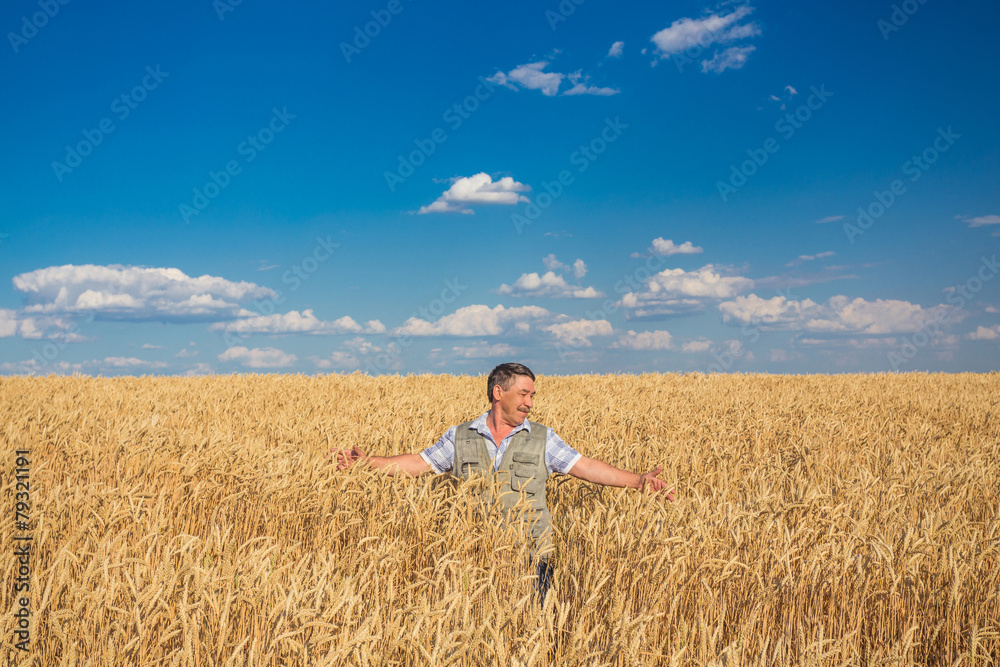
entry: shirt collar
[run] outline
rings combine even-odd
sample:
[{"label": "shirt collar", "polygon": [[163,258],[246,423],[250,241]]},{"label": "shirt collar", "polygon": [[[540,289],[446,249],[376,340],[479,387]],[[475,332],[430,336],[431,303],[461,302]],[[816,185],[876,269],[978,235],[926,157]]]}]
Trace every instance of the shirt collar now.
[{"label": "shirt collar", "polygon": [[[481,435],[492,438],[492,436],[487,425],[487,418],[490,412],[488,411],[482,415],[471,423],[469,427],[476,430]],[[527,430],[530,434],[530,423],[528,419],[525,419],[521,424],[513,429],[508,436],[513,435],[522,430]],[[498,447],[501,443],[496,443]]]}]

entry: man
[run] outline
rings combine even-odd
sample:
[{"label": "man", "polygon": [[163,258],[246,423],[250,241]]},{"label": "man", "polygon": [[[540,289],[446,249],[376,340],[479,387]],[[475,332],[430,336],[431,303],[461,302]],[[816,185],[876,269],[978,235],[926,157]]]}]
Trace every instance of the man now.
[{"label": "man", "polygon": [[[539,592],[543,603],[551,578],[548,556],[551,549],[549,512],[545,498],[545,482],[552,472],[567,474],[597,484],[658,492],[665,489],[667,483],[658,477],[663,467],[657,467],[642,475],[616,468],[602,461],[584,456],[568,445],[551,429],[526,419],[533,405],[535,375],[520,363],[505,363],[495,367],[488,377],[487,395],[492,408],[477,419],[451,428],[435,444],[419,453],[403,454],[389,457],[369,456],[355,445],[352,450],[337,450],[338,469],[349,468],[360,460],[366,460],[372,468],[381,469],[391,475],[403,474],[416,476],[433,470],[437,475],[449,472],[465,479],[479,473],[494,477],[501,483],[501,504],[509,510],[523,491],[529,500],[535,517],[532,521],[533,557],[537,561]],[[673,489],[666,491],[667,500],[673,501]]]}]

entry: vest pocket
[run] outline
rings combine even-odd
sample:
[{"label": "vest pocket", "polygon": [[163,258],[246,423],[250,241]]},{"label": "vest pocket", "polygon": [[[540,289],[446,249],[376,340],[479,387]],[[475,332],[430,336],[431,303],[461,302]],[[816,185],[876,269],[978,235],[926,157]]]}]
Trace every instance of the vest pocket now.
[{"label": "vest pocket", "polygon": [[513,491],[524,491],[530,494],[532,493],[531,487],[532,477],[531,472],[525,469],[519,470],[514,467],[510,482],[510,486]]},{"label": "vest pocket", "polygon": [[514,464],[525,464],[531,466],[536,466],[539,461],[539,456],[536,454],[531,454],[523,452],[515,452],[512,456],[512,460]]},{"label": "vest pocket", "polygon": [[511,488],[515,491],[524,491],[530,495],[534,495],[538,490],[539,484],[544,484],[545,480],[539,480],[537,474],[537,469],[532,466],[515,464],[510,467],[512,473],[510,480]]}]

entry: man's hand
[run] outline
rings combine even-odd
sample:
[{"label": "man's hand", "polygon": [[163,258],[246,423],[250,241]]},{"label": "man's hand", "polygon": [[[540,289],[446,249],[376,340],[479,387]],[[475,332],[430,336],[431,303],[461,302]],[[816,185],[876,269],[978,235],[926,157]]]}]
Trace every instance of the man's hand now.
[{"label": "man's hand", "polygon": [[[662,471],[662,466],[658,466],[639,477],[639,489],[642,491],[648,491],[656,494],[666,488],[667,484],[664,480],[659,479],[658,476]],[[666,493],[667,500],[674,502],[674,489],[669,489]]]},{"label": "man's hand", "polygon": [[351,449],[331,450],[326,458],[333,456],[338,463],[336,467],[338,471],[349,469],[358,463],[366,464],[376,470],[381,470],[391,476],[399,474],[403,474],[414,477],[431,471],[430,465],[426,463],[419,454],[402,454],[388,457],[376,456],[369,456],[355,444]]},{"label": "man's hand", "polygon": [[351,449],[330,450],[330,453],[338,463],[337,470],[343,470],[351,468],[357,462],[368,458],[367,454],[356,445]]},{"label": "man's hand", "polygon": [[[657,477],[662,470],[662,465],[642,475],[617,468],[597,459],[584,456],[570,469],[568,474],[589,482],[608,486],[625,487],[657,493],[663,490],[666,486],[666,482]],[[674,498],[673,488],[665,493],[667,500],[672,502]]]}]

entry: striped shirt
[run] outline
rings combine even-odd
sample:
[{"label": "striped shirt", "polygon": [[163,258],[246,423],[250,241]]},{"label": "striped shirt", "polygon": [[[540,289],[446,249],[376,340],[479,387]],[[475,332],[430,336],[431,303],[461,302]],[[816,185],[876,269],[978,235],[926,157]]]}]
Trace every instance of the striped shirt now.
[{"label": "striped shirt", "polygon": [[[545,462],[549,473],[568,473],[582,455],[563,441],[551,428],[547,428]],[[436,474],[448,473],[453,468],[455,452],[455,437],[457,426],[453,426],[444,433],[437,443],[423,450],[420,455]],[[494,472],[499,469],[504,455],[514,435],[522,430],[531,430],[527,419],[514,429],[502,441],[498,447],[486,422],[489,411],[472,422],[472,427],[485,438],[488,453],[492,457]]]}]

